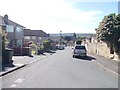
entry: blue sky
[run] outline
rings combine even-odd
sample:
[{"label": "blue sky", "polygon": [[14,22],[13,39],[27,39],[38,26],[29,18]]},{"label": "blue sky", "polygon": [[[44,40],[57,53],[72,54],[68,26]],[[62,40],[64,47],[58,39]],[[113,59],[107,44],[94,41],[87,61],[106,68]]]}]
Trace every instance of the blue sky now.
[{"label": "blue sky", "polygon": [[35,30],[35,29],[39,30],[43,30],[47,33],[59,33],[60,31],[60,30],[64,33],[95,33],[95,28],[97,28],[99,24],[99,23],[103,18],[104,16],[109,14],[112,13],[118,13],[118,4],[117,0],[113,0],[117,2],[114,2],[110,0],[108,0],[112,2],[105,2],[105,0],[102,0],[102,2],[98,2],[92,1],[86,2],[79,0],[0,0],[0,3],[1,1],[2,5],[0,5],[0,15],[4,16],[4,14],[8,14],[9,18],[10,19],[26,27],[27,28]]},{"label": "blue sky", "polygon": [[118,2],[75,2],[73,5],[73,7],[82,11],[99,11],[103,12],[95,17],[99,17],[95,19],[98,19],[94,22],[97,24],[92,27],[97,26],[99,25],[99,21],[100,23],[104,16],[105,16],[111,13],[115,13],[118,14]]},{"label": "blue sky", "polygon": [[91,10],[99,10],[103,11],[104,14],[115,13],[119,12],[118,11],[118,2],[77,2],[79,3],[75,3],[74,6],[75,7],[79,9],[86,10],[86,11]]}]

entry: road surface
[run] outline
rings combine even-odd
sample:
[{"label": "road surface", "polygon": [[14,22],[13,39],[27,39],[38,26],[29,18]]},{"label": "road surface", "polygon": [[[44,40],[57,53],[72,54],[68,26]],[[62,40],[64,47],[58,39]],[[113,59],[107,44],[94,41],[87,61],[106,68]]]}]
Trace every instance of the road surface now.
[{"label": "road surface", "polygon": [[27,67],[22,68],[4,76],[3,75],[2,82],[2,87],[5,88],[118,88],[118,78],[110,73],[95,65],[92,60],[94,58],[89,56],[85,59],[75,58],[72,57],[72,51],[71,47],[68,47],[64,50],[60,50],[56,53],[52,55],[38,61],[32,64],[25,66]]}]

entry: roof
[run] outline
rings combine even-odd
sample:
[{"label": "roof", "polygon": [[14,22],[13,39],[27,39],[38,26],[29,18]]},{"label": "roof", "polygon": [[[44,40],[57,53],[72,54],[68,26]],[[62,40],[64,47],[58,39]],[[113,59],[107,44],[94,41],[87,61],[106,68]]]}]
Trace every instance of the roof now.
[{"label": "roof", "polygon": [[[25,27],[15,22],[13,22],[13,21],[8,19],[8,24],[9,25],[23,27],[21,28],[25,28]],[[4,17],[0,16],[0,25],[5,25],[7,25],[7,24],[5,24],[5,20]]]},{"label": "roof", "polygon": [[49,37],[51,40],[58,41],[60,40],[60,36],[51,36]]},{"label": "roof", "polygon": [[36,30],[24,29],[24,35],[27,36],[33,36],[44,37],[48,37],[49,35],[42,30]]},{"label": "roof", "polygon": [[0,25],[5,25],[4,21],[2,16],[0,16]]}]

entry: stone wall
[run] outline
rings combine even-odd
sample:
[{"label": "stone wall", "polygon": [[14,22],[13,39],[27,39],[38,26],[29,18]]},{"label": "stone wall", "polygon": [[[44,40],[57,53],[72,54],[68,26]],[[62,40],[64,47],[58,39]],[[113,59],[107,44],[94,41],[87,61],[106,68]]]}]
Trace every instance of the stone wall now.
[{"label": "stone wall", "polygon": [[87,48],[88,48],[88,52],[102,56],[108,58],[118,61],[119,60],[118,56],[114,51],[114,54],[110,54],[110,49],[107,45],[107,44],[103,42],[99,42],[97,43],[88,43]]}]

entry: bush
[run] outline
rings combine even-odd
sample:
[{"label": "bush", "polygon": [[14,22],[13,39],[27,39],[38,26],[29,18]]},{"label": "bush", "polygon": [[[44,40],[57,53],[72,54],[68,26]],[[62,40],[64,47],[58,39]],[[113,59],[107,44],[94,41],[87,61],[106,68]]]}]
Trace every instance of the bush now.
[{"label": "bush", "polygon": [[111,43],[109,44],[113,45],[115,52],[120,53],[120,14],[116,15],[117,14],[111,14],[109,15],[104,17],[97,30],[97,34],[98,40],[101,40],[107,43]]},{"label": "bush", "polygon": [[30,44],[31,48],[31,53],[33,54],[37,54],[38,52],[38,48],[37,44],[36,44],[32,42],[31,46]]},{"label": "bush", "polygon": [[77,44],[81,44],[83,42],[81,40],[77,40],[76,43]]},{"label": "bush", "polygon": [[43,47],[44,51],[49,51],[51,48],[51,42],[47,40],[45,41],[43,41]]}]

